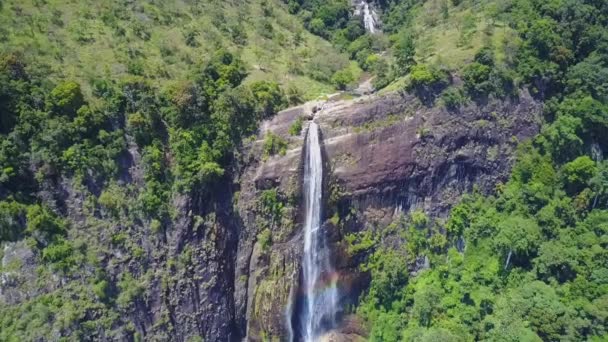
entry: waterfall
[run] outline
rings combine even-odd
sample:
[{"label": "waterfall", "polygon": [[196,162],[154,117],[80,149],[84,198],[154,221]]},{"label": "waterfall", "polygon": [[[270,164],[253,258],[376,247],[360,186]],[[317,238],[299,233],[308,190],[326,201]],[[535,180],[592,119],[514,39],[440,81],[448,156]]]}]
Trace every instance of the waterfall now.
[{"label": "waterfall", "polygon": [[337,276],[331,264],[329,254],[321,224],[323,168],[321,151],[319,139],[319,129],[317,123],[311,122],[309,127],[307,141],[307,155],[305,159],[304,188],[306,218],[305,216],[304,246],[302,266],[304,299],[301,308],[299,320],[299,334],[305,342],[315,341],[325,330],[331,328],[335,323],[338,300],[338,291],[336,286]]},{"label": "waterfall", "polygon": [[376,30],[376,22],[374,16],[374,11],[370,9],[369,5],[366,1],[362,1],[363,13],[364,25],[366,30],[373,34]]}]

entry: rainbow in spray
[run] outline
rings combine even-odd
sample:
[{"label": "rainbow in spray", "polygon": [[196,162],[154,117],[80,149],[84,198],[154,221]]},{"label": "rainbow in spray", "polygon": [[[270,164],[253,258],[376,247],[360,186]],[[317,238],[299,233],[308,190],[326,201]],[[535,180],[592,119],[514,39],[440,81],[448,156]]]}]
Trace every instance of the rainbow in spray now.
[{"label": "rainbow in spray", "polygon": [[304,299],[299,318],[299,330],[302,340],[309,342],[315,341],[323,332],[335,325],[338,302],[338,292],[337,285],[338,275],[333,269],[331,263],[324,232],[320,225],[321,221],[323,171],[322,164],[322,157],[319,139],[319,129],[316,123],[311,122],[308,130],[304,180],[304,192],[306,209],[302,271],[303,278],[302,287]]}]

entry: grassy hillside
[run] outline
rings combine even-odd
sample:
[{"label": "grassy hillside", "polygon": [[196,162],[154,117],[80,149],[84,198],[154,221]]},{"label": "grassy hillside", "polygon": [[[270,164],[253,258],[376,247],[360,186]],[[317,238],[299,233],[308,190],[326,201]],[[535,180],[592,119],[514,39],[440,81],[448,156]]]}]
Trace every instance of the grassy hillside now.
[{"label": "grassy hillside", "polygon": [[156,86],[166,88],[192,74],[196,66],[209,59],[214,51],[225,48],[242,56],[250,73],[250,80],[273,80],[287,87],[294,86],[302,90],[307,98],[331,92],[330,75],[348,64],[347,57],[338,53],[329,43],[305,30],[301,23],[286,11],[286,6],[279,1],[258,0],[242,2],[212,1],[199,2],[179,1],[140,1],[125,3],[121,1],[51,1],[3,1],[0,10],[0,52],[17,52],[23,57],[29,68],[53,81],[69,79],[78,81],[87,95],[91,94],[90,83],[101,77],[115,79],[130,75],[139,75],[153,81]]},{"label": "grassy hillside", "polygon": [[[485,1],[481,2],[432,0],[423,2],[419,1],[400,1],[385,9],[384,18],[386,22],[385,34],[392,43],[387,58],[392,67],[391,72],[387,75],[389,84],[382,92],[394,91],[402,88],[406,85],[409,75],[406,68],[415,63],[423,63],[437,66],[458,74],[463,67],[472,61],[476,52],[483,47],[488,47],[492,49],[498,63],[509,62],[514,57],[512,48],[519,38],[515,30],[507,25],[504,18],[500,14],[506,4],[499,1]],[[400,44],[404,37],[411,37],[413,49],[411,61],[405,69],[395,62],[399,55],[403,55]]]}]

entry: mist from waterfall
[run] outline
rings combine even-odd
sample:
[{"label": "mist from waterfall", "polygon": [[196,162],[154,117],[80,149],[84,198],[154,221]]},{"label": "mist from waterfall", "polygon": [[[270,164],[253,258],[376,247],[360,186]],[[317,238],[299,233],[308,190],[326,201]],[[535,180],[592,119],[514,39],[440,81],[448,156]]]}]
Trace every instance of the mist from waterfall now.
[{"label": "mist from waterfall", "polygon": [[335,325],[338,300],[338,291],[336,285],[337,277],[330,261],[330,256],[323,230],[321,229],[323,172],[322,156],[319,139],[319,129],[317,123],[311,122],[308,131],[304,176],[304,190],[306,215],[305,219],[304,246],[302,266],[304,299],[301,308],[299,319],[299,333],[303,341],[310,342],[317,340],[322,333]]}]

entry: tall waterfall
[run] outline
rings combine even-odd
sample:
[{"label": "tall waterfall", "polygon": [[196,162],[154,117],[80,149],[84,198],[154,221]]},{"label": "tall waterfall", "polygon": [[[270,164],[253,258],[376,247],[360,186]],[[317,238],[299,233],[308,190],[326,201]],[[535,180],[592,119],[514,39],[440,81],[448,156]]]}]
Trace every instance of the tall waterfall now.
[{"label": "tall waterfall", "polygon": [[330,261],[330,256],[326,243],[324,233],[320,226],[321,222],[323,168],[318,125],[312,121],[309,127],[307,141],[307,155],[305,159],[304,190],[306,214],[305,221],[303,264],[303,288],[305,297],[301,309],[299,320],[301,337],[306,342],[313,342],[327,329],[332,327],[335,323],[338,300],[338,291],[336,285],[337,278]]},{"label": "tall waterfall", "polygon": [[372,8],[371,10],[368,2],[364,1],[362,1],[363,13],[363,17],[365,29],[369,32],[373,34],[376,30],[376,20],[374,16],[375,14]]}]

